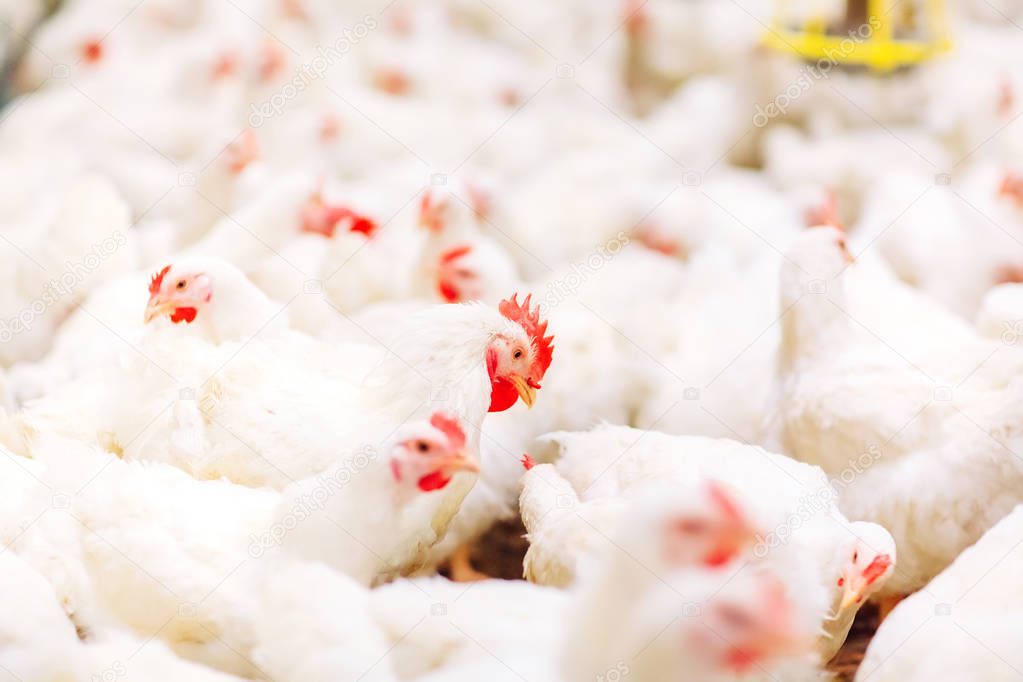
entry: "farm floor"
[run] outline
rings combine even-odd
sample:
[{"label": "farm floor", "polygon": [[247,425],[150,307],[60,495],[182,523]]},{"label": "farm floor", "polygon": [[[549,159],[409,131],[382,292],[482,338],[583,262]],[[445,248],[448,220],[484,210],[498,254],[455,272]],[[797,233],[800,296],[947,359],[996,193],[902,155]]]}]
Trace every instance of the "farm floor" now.
[{"label": "farm floor", "polygon": [[[528,544],[524,537],[525,531],[519,520],[499,524],[486,534],[476,546],[472,559],[476,569],[491,577],[513,580],[522,578],[522,563]],[[843,648],[829,666],[835,677],[836,682],[851,682],[878,625],[878,614],[876,608],[868,604],[861,611]]]}]

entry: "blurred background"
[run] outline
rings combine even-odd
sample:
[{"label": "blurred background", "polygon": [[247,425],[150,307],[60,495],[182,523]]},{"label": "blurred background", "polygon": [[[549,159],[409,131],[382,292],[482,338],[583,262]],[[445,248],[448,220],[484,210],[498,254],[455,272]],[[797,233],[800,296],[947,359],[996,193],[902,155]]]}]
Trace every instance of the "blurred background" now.
[{"label": "blurred background", "polygon": [[[953,185],[964,198],[1004,181],[1019,156],[1021,2],[1014,0],[831,0],[615,0],[549,3],[488,0],[326,2],[314,0],[103,0],[52,2],[20,0],[2,3],[5,99],[0,136],[4,193],[0,206],[5,224],[46,223],[46,212],[84,171],[105,176],[129,205],[142,264],[193,242],[240,202],[255,180],[235,184],[245,159],[258,155],[276,174],[298,169],[341,181],[374,180],[364,203],[383,222],[409,208],[410,196],[450,175],[464,180],[489,197],[492,216],[524,277],[535,277],[544,270],[533,256],[547,250],[550,265],[578,255],[548,235],[584,224],[596,236],[626,231],[662,250],[697,249],[701,230],[736,233],[740,249],[755,248],[776,208],[759,188],[789,191],[802,209],[817,210],[822,188],[834,195],[836,217],[862,235],[891,222],[924,187]],[[991,248],[1008,274],[1023,259],[1018,244],[995,237]],[[984,284],[977,282],[965,300],[947,302],[961,314],[972,315]],[[902,278],[929,286],[918,262],[895,263]],[[970,208],[946,191],[958,210]],[[991,213],[997,223],[1017,218]]]}]

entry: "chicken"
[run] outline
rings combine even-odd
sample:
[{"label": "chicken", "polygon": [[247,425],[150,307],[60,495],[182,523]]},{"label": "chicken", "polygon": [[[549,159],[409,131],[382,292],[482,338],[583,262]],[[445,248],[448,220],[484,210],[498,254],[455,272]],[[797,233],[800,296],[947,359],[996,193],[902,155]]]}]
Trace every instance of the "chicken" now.
[{"label": "chicken", "polygon": [[[818,671],[812,655],[813,631],[805,628],[809,616],[821,616],[805,609],[810,601],[806,589],[820,594],[799,564],[749,567],[729,526],[712,526],[702,535],[688,524],[696,519],[691,501],[680,501],[664,490],[637,503],[614,535],[606,555],[576,593],[567,625],[575,635],[568,639],[563,662],[567,680],[595,679],[614,672],[652,681],[677,679],[681,675],[693,675],[702,680],[761,679],[817,679]],[[708,548],[729,546],[730,552],[719,555],[711,567],[698,565]]]},{"label": "chicken", "polygon": [[10,257],[11,286],[5,287],[0,306],[0,357],[5,364],[40,358],[48,348],[55,329],[76,303],[84,299],[89,291],[109,278],[134,267],[134,256],[128,230],[130,224],[128,208],[110,182],[101,177],[87,176],[77,180],[62,199],[58,211],[47,206],[46,215],[23,216],[6,229],[4,238],[11,247]]},{"label": "chicken", "polygon": [[[530,543],[524,562],[525,578],[538,583],[566,587],[585,574],[618,527],[631,502],[659,492],[652,489],[641,490],[643,494],[601,497],[581,502],[577,493],[550,463],[537,465],[526,457],[527,474],[523,481],[522,512]],[[677,497],[693,501],[693,509],[676,511],[679,518],[690,518],[692,523],[679,524],[701,529],[687,537],[685,528],[680,533],[693,555],[686,560],[691,563],[713,567],[729,561],[742,548],[753,544],[757,530],[743,518],[733,500],[719,487],[712,484],[692,490],[685,489],[673,492]]]},{"label": "chicken", "polygon": [[[565,585],[587,571],[594,551],[607,543],[621,525],[627,502],[661,494],[702,503],[699,509],[678,509],[679,514],[693,520],[680,531],[694,534],[689,543],[712,536],[723,544],[703,546],[702,561],[712,566],[726,560],[757,536],[757,562],[802,565],[822,593],[818,598],[807,592],[808,610],[816,619],[812,628],[824,630],[818,647],[826,661],[840,648],[859,606],[879,590],[895,572],[895,542],[885,528],[872,523],[850,522],[837,510],[837,491],[819,469],[733,441],[670,435],[606,425],[587,432],[551,434],[548,439],[561,453],[555,465],[538,465],[523,476],[521,510],[531,542],[524,567],[527,577],[545,583]],[[692,487],[705,478],[720,481],[722,486],[694,492]]]},{"label": "chicken", "polygon": [[2,645],[0,649],[0,668],[7,679],[51,681],[84,679],[85,662],[74,626],[60,607],[53,589],[47,581],[11,551],[0,554],[0,570],[5,588],[4,593],[12,608],[5,610],[0,626]]},{"label": "chicken", "polygon": [[256,642],[251,652],[251,659],[262,675],[279,682],[333,682],[337,681],[394,682],[399,679],[393,672],[392,640],[376,623],[371,602],[373,593],[318,562],[277,563],[261,586],[258,598],[261,615],[253,620]]},{"label": "chicken", "polygon": [[[375,590],[370,600],[377,621],[392,642],[395,671],[402,679],[428,680],[475,679],[482,673],[502,679],[586,680],[613,671],[651,680],[674,679],[683,672],[706,666],[709,679],[735,679],[754,663],[770,668],[790,655],[789,669],[814,670],[813,662],[797,660],[810,646],[793,620],[787,591],[770,572],[738,571],[734,555],[724,556],[714,568],[697,568],[698,558],[706,545],[731,544],[727,528],[710,528],[704,538],[676,532],[678,505],[659,497],[628,514],[638,532],[617,534],[599,554],[592,577],[570,592],[519,582],[490,580],[465,586],[437,578],[400,581]],[[705,626],[717,629],[726,612],[749,618],[749,629],[726,624],[719,630],[728,643],[716,646],[697,636]]]},{"label": "chicken", "polygon": [[[407,421],[377,453],[360,453],[327,474],[299,483],[283,492],[242,487],[225,481],[198,481],[167,465],[121,461],[68,440],[41,434],[34,461],[5,453],[0,460],[9,470],[4,483],[12,549],[46,575],[70,619],[84,632],[103,631],[112,617],[146,636],[159,637],[181,655],[241,676],[259,671],[257,649],[287,670],[287,653],[259,633],[265,622],[281,599],[318,601],[323,594],[274,587],[286,573],[321,575],[320,590],[337,590],[340,600],[364,593],[359,585],[399,572],[415,562],[416,552],[444,533],[443,506],[458,508],[445,490],[459,472],[475,470],[476,462],[464,453],[465,433],[457,421],[437,413],[430,422]],[[372,515],[365,512],[367,494],[382,495]],[[325,562],[322,569],[302,569],[303,556]],[[339,630],[324,618],[325,639]],[[12,527],[20,519],[28,519],[28,531]],[[258,596],[272,601],[263,607]]]},{"label": "chicken", "polygon": [[[108,384],[111,378],[101,373],[78,382],[74,391],[41,400],[13,418],[25,433],[48,428],[86,438],[123,451],[125,458],[168,461],[202,478],[227,477],[242,484],[280,486],[321,471],[339,456],[338,443],[374,443],[414,414],[449,409],[462,419],[469,431],[469,450],[475,457],[479,451],[479,427],[487,413],[508,409],[521,397],[530,406],[551,359],[552,346],[535,311],[511,298],[496,311],[479,304],[431,308],[405,321],[403,332],[386,346],[358,344],[330,347],[288,330],[277,306],[262,296],[240,273],[223,263],[203,261],[162,269],[153,280],[146,316],[152,327],[137,363],[140,373],[122,372],[118,389],[96,392],[97,383]],[[463,338],[463,351],[441,357],[435,352],[452,338]],[[137,398],[126,406],[121,401],[128,392]],[[232,343],[208,344],[225,339],[240,339]],[[97,400],[97,394],[110,399],[110,405]],[[323,399],[312,401],[306,397],[319,394]],[[410,367],[417,378],[408,380]]]},{"label": "chicken", "polygon": [[978,677],[994,681],[1015,679],[1023,662],[1014,634],[1021,624],[1018,576],[1022,560],[1020,541],[1023,530],[1023,507],[1016,507],[922,589],[902,602],[881,625],[869,646],[856,680],[905,681]]},{"label": "chicken", "polygon": [[189,679],[199,682],[229,682],[242,679],[189,663],[176,657],[159,641],[144,640],[127,632],[110,628],[102,633],[91,633],[83,643],[60,605],[52,587],[47,580],[9,550],[0,557],[0,569],[8,598],[17,600],[18,608],[9,610],[11,621],[2,624],[4,646],[0,651],[0,665],[8,679],[49,681],[66,680],[86,680],[112,676],[134,682]]},{"label": "chicken", "polygon": [[717,247],[706,248],[689,257],[679,289],[662,304],[667,318],[686,322],[674,329],[659,329],[655,344],[640,342],[656,356],[656,361],[643,363],[639,376],[642,392],[630,420],[631,425],[672,433],[734,438],[753,443],[761,443],[764,418],[774,383],[776,353],[781,334],[774,323],[778,315],[776,300],[777,258],[763,257],[746,266],[736,261],[732,254]]},{"label": "chicken", "polygon": [[[783,322],[781,412],[784,445],[797,458],[817,464],[843,483],[838,505],[849,518],[880,523],[891,531],[899,550],[899,568],[881,590],[882,595],[905,594],[921,587],[1021,500],[1016,491],[1019,472],[1012,450],[1019,436],[1018,394],[1021,388],[1017,350],[979,337],[971,330],[949,325],[945,341],[961,335],[964,341],[953,350],[932,343],[920,366],[892,349],[878,331],[860,335],[844,305],[857,312],[854,301],[846,303],[844,279],[824,279],[844,268],[841,234],[829,228],[811,229],[791,252],[782,275],[783,305],[793,306]],[[934,333],[943,318],[918,305],[915,334]],[[959,358],[963,379],[942,386],[943,375],[929,373],[943,370],[949,376],[959,368],[933,361],[944,356]],[[927,471],[934,495],[918,487],[919,474]],[[884,315],[892,315],[900,304],[896,288]],[[976,348],[977,365],[971,369],[962,360]],[[826,290],[812,287],[812,282],[829,282]],[[986,347],[990,366],[986,367],[981,349]],[[934,327],[918,328],[921,319]]]},{"label": "chicken", "polygon": [[[148,275],[130,274],[113,278],[90,293],[64,321],[54,335],[52,347],[45,357],[35,362],[19,362],[9,368],[11,391],[15,404],[20,405],[49,393],[56,388],[88,374],[97,368],[116,367],[121,358],[132,352],[131,344],[138,342],[144,328],[138,314],[139,292],[148,284]],[[119,338],[116,345],[109,342],[107,337],[110,333]]]},{"label": "chicken", "polygon": [[[466,453],[466,434],[458,420],[439,412],[433,415],[426,426],[412,422],[398,428],[395,437],[400,453],[384,463],[373,450],[358,453],[322,475],[293,485],[286,490],[277,521],[286,527],[290,517],[313,502],[313,508],[298,526],[287,535],[283,546],[293,553],[338,567],[361,582],[368,583],[418,567],[423,553],[442,538],[468,489],[461,483],[446,489],[458,472],[479,472],[479,464],[474,456]],[[375,489],[391,500],[391,506],[378,507],[373,514],[365,514],[366,501]],[[347,488],[341,495],[332,491],[330,482]],[[342,531],[341,538],[324,544],[323,537],[338,536],[337,529]],[[347,480],[357,476],[358,484],[345,486]],[[330,495],[327,503],[318,502],[325,495]]]},{"label": "chicken", "polygon": [[[967,176],[959,188],[935,187],[933,177],[903,173],[889,173],[880,179],[871,195],[866,201],[851,240],[850,249],[855,253],[871,248],[883,255],[899,279],[919,289],[965,319],[972,319],[984,294],[1012,272],[1023,260],[1023,253],[1012,234],[990,219],[977,221],[991,208],[980,209],[981,200],[971,196],[969,185],[980,184]],[[995,197],[995,184],[992,178],[988,183],[988,205]],[[957,272],[957,277],[947,277],[950,271]],[[961,257],[968,251],[970,259]]]},{"label": "chicken", "polygon": [[[941,442],[929,444],[907,452],[889,454],[884,448],[876,452],[876,459],[863,462],[866,466],[847,475],[850,480],[841,493],[839,506],[849,518],[873,521],[889,528],[898,546],[899,569],[881,589],[881,596],[907,594],[921,588],[991,527],[1023,500],[1018,491],[1021,472],[1014,451],[1019,445],[1020,417],[1017,406],[1021,385],[1018,380],[1007,390],[988,397],[987,404],[975,404],[961,411],[961,426]],[[918,472],[927,471],[933,493],[919,489]]]},{"label": "chicken", "polygon": [[755,264],[763,260],[765,256],[776,256],[799,232],[804,204],[820,198],[822,193],[811,187],[784,193],[771,186],[761,175],[746,170],[731,168],[723,165],[704,176],[684,175],[682,185],[669,186],[653,185],[650,191],[651,210],[633,230],[634,236],[644,245],[684,261],[703,250],[725,252],[740,265]]},{"label": "chicken", "polygon": [[[470,543],[498,520],[513,518],[517,504],[521,453],[532,448],[535,437],[557,428],[587,428],[600,418],[624,422],[631,417],[643,387],[639,380],[641,370],[662,371],[645,351],[645,334],[654,333],[651,318],[666,292],[674,292],[679,280],[678,264],[658,254],[616,242],[608,251],[625,248],[595,267],[592,260],[575,262],[552,273],[543,283],[532,287],[541,310],[549,310],[549,320],[562,348],[567,348],[573,358],[544,380],[542,408],[527,412],[517,408],[490,417],[484,425],[481,455],[482,470],[479,482],[468,495],[447,536],[432,552],[436,564],[453,554],[452,569],[458,568],[465,557],[455,549]],[[620,304],[637,294],[640,284],[650,298],[631,307]],[[634,287],[620,287],[622,280],[638,282]],[[471,572],[459,570],[459,577],[474,577]]]},{"label": "chicken", "polygon": [[571,597],[563,591],[518,581],[487,580],[468,584],[452,582],[439,577],[397,581],[374,590],[369,599],[375,621],[393,647],[388,657],[399,679],[430,680],[471,680],[482,674],[498,680],[560,680],[559,660],[566,638],[564,615]]},{"label": "chicken", "polygon": [[985,392],[1003,389],[1020,371],[1023,358],[1018,351],[979,337],[969,325],[902,285],[858,263],[850,267],[843,234],[827,227],[807,230],[788,253],[781,274],[782,341],[779,352],[778,397],[775,412],[769,416],[769,443],[801,460],[821,465],[832,477],[853,464],[862,454],[880,450],[887,457],[945,440],[959,428],[974,429],[962,417],[960,409],[969,413],[972,402],[986,402]]}]

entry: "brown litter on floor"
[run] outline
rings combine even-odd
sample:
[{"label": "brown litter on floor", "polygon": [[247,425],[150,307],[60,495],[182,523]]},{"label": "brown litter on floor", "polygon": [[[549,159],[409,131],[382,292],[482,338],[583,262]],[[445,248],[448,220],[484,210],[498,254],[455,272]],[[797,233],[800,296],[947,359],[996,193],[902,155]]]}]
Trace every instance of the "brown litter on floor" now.
[{"label": "brown litter on floor", "polygon": [[[522,578],[522,562],[528,545],[521,519],[498,523],[476,543],[471,559],[475,569],[491,577],[512,580]],[[863,658],[866,648],[878,625],[878,613],[876,607],[869,604],[862,609],[853,626],[845,644],[827,668],[834,673],[836,682],[851,682]]]}]

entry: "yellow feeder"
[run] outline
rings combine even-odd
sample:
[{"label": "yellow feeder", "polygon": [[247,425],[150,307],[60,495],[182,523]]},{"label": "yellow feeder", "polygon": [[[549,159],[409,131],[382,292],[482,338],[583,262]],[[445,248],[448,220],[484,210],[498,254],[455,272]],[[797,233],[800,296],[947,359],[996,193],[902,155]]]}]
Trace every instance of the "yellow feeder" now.
[{"label": "yellow feeder", "polygon": [[917,64],[951,49],[952,44],[943,0],[848,0],[846,16],[840,27],[829,26],[822,15],[806,17],[801,28],[792,28],[790,4],[787,0],[776,0],[774,16],[764,42],[771,48],[795,54],[804,59],[849,65],[865,66],[880,72],[888,72],[898,68]]}]

